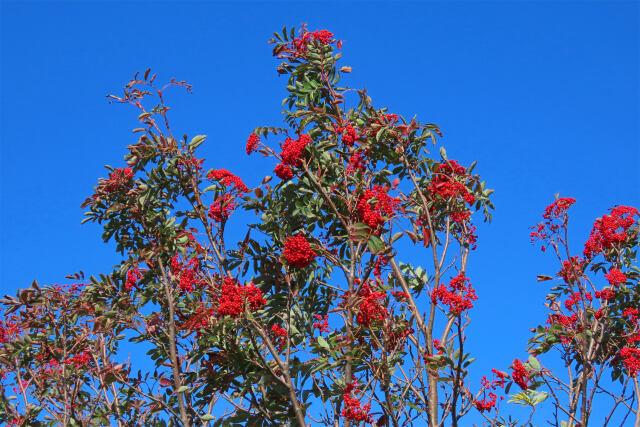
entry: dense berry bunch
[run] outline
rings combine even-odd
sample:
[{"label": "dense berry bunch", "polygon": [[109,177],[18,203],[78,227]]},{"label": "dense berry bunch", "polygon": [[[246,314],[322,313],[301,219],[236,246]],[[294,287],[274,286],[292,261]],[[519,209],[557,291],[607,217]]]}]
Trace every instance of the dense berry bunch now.
[{"label": "dense berry bunch", "polygon": [[284,245],[283,256],[288,265],[301,268],[309,266],[313,261],[317,255],[312,249],[306,238],[302,235],[298,234],[287,238]]},{"label": "dense berry bunch", "polygon": [[127,276],[125,286],[126,291],[131,291],[134,287],[138,287],[137,286],[138,281],[142,278],[142,274],[137,267],[133,269],[132,269],[127,272]]},{"label": "dense berry bunch", "polygon": [[342,136],[342,140],[347,146],[351,147],[354,143],[359,137],[358,133],[353,126],[349,123],[344,127],[342,126],[338,126],[334,124],[335,133]]},{"label": "dense berry bunch", "polygon": [[347,166],[347,173],[351,174],[359,170],[364,171],[368,162],[364,150],[356,150],[350,157]]},{"label": "dense berry bunch", "polygon": [[217,222],[221,222],[227,219],[236,208],[235,197],[231,194],[227,194],[229,193],[217,196],[209,207],[208,216],[210,218]]},{"label": "dense berry bunch", "polygon": [[258,150],[258,144],[260,141],[259,137],[254,133],[251,133],[247,140],[246,149],[247,154],[249,155],[254,152]]},{"label": "dense berry bunch", "polygon": [[640,349],[625,347],[620,350],[620,356],[623,362],[631,377],[636,377],[640,369]]},{"label": "dense berry bunch", "polygon": [[374,421],[369,414],[370,408],[370,404],[362,405],[361,400],[353,396],[359,394],[358,383],[355,377],[354,377],[351,382],[346,384],[343,396],[344,404],[342,411],[342,416],[351,421],[371,423]]},{"label": "dense berry bunch", "polygon": [[609,288],[605,288],[600,291],[596,291],[595,293],[595,297],[601,299],[605,301],[612,299],[615,295],[615,291],[613,289]]},{"label": "dense berry bunch", "polygon": [[232,278],[225,278],[220,287],[220,295],[218,298],[218,316],[229,316],[235,318],[241,315],[244,311],[246,307],[253,311],[257,310],[266,304],[266,300],[263,296],[262,291],[252,283],[245,285],[238,284],[236,280]]},{"label": "dense berry bunch", "polygon": [[604,215],[595,222],[589,238],[585,244],[584,255],[587,259],[599,254],[604,254],[609,250],[621,244],[633,235],[637,235],[637,230],[632,231],[631,227],[636,223],[639,212],[636,208],[623,206],[619,206],[611,209],[611,215]]},{"label": "dense berry bunch", "polygon": [[280,155],[281,163],[277,165],[274,171],[279,178],[286,180],[293,178],[294,174],[293,173],[292,167],[300,167],[303,158],[305,154],[305,148],[311,141],[310,137],[306,134],[302,134],[295,140],[289,137],[282,143],[282,151]]},{"label": "dense berry bunch", "polygon": [[619,270],[614,268],[611,268],[608,274],[605,274],[605,277],[609,283],[610,284],[615,287],[624,284],[627,280],[627,276]]},{"label": "dense berry bunch", "polygon": [[274,170],[274,171],[276,175],[277,176],[284,181],[286,181],[293,178],[294,175],[292,169],[287,165],[281,163],[277,165],[276,166]]},{"label": "dense berry bunch", "polygon": [[303,26],[300,36],[291,41],[291,46],[298,54],[302,55],[306,53],[307,49],[307,45],[313,41],[316,41],[324,45],[330,44],[334,41],[334,37],[333,33],[326,30],[318,30],[311,32],[307,31]]},{"label": "dense berry bunch", "polygon": [[133,178],[134,174],[132,168],[119,168],[114,170],[113,170],[104,184],[104,190],[109,193],[117,191],[128,186],[131,182]]},{"label": "dense berry bunch", "polygon": [[383,305],[386,297],[385,292],[376,292],[372,290],[368,283],[364,283],[362,286],[358,296],[361,300],[356,317],[358,323],[365,327],[369,327],[372,323],[384,321],[388,315],[388,309]]},{"label": "dense berry bunch", "polygon": [[183,291],[190,293],[197,287],[201,287],[205,282],[200,278],[200,261],[198,258],[194,257],[185,263],[185,260],[180,261],[179,256],[175,255],[172,259],[171,264],[172,273],[179,283],[179,288]]},{"label": "dense berry bunch", "polygon": [[286,138],[282,146],[281,158],[283,164],[293,166],[300,167],[302,159],[304,155],[304,149],[311,141],[310,137],[305,134],[300,134],[298,139]]},{"label": "dense berry bunch", "polygon": [[75,369],[79,369],[87,366],[91,361],[91,357],[89,353],[85,351],[85,352],[80,353],[73,356],[66,360],[65,363],[72,364]]},{"label": "dense berry bunch", "polygon": [[288,335],[286,330],[278,325],[274,324],[271,329],[270,333],[278,351],[282,352],[286,345]]},{"label": "dense berry bunch", "polygon": [[469,192],[464,183],[466,176],[466,169],[458,164],[456,160],[451,160],[441,164],[437,167],[431,182],[428,187],[431,197],[435,199],[438,196],[446,201],[455,200],[460,197],[470,205],[476,201],[475,196]]},{"label": "dense berry bunch", "polygon": [[249,192],[249,190],[246,186],[241,179],[225,169],[219,169],[210,171],[207,178],[213,181],[218,181],[227,187],[230,187],[230,191],[240,195],[240,194]]},{"label": "dense berry bunch", "polygon": [[477,300],[478,298],[468,278],[467,278],[462,273],[450,280],[449,289],[442,284],[433,290],[432,300],[435,304],[438,300],[449,307],[449,312],[453,315],[458,315],[467,310],[473,307],[473,301]]},{"label": "dense berry bunch", "polygon": [[377,185],[372,188],[366,190],[359,200],[357,206],[359,216],[362,221],[374,230],[383,225],[387,219],[392,218],[399,203],[399,200],[388,195],[386,189],[379,185]]},{"label": "dense berry bunch", "polygon": [[519,359],[514,359],[512,366],[513,371],[511,376],[514,382],[520,386],[522,390],[527,390],[529,387],[529,374],[525,367]]},{"label": "dense berry bunch", "polygon": [[546,220],[563,219],[566,217],[566,213],[569,207],[577,201],[573,198],[560,198],[553,203],[547,206],[542,216]]},{"label": "dense berry bunch", "polygon": [[211,170],[207,176],[208,179],[219,182],[225,186],[224,190],[229,192],[218,194],[209,208],[208,217],[219,223],[225,221],[231,214],[236,207],[236,198],[241,196],[250,191],[240,178],[225,169]]}]

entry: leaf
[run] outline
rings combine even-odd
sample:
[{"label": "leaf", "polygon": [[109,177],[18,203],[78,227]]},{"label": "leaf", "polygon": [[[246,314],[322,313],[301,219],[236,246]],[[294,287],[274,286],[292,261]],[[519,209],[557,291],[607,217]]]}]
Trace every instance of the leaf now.
[{"label": "leaf", "polygon": [[372,234],[369,238],[367,242],[367,243],[369,250],[372,254],[376,254],[381,252],[385,250],[385,245],[383,241],[377,236]]},{"label": "leaf", "polygon": [[525,406],[530,405],[528,406],[533,406],[533,402],[530,396],[526,393],[522,391],[509,397],[511,397],[512,398],[507,401],[510,403],[516,403]]},{"label": "leaf", "polygon": [[418,239],[416,235],[416,234],[411,231],[407,230],[406,229],[404,233],[405,233],[409,236],[413,243],[415,243],[419,240]]},{"label": "leaf", "polygon": [[535,357],[531,356],[529,356],[528,360],[528,364],[533,370],[537,371],[541,369],[541,366],[539,362]]},{"label": "leaf", "polygon": [[317,338],[317,342],[319,346],[328,351],[330,351],[330,347],[329,344],[323,337],[320,336]]},{"label": "leaf", "polygon": [[363,223],[354,224],[350,233],[350,238],[359,241],[363,241],[368,238],[371,232],[371,228],[367,224]]},{"label": "leaf", "polygon": [[178,393],[182,393],[188,390],[189,388],[190,387],[185,385],[180,387],[177,390]]},{"label": "leaf", "polygon": [[440,147],[440,154],[442,158],[446,161],[448,161],[448,160],[445,148],[444,147]]},{"label": "leaf", "polygon": [[402,237],[404,233],[404,231],[400,231],[400,232],[394,234],[392,238],[391,239],[390,243],[393,243]]},{"label": "leaf", "polygon": [[196,135],[191,141],[188,145],[188,148],[191,152],[205,141],[207,136],[205,135]]},{"label": "leaf", "polygon": [[553,277],[545,275],[537,275],[537,281],[544,281],[553,280]]},{"label": "leaf", "polygon": [[208,421],[216,419],[214,418],[216,417],[211,414],[207,414],[203,416],[200,418],[204,421]]},{"label": "leaf", "polygon": [[536,392],[536,394],[533,398],[533,404],[536,405],[543,402],[545,400],[549,397],[549,394],[545,392]]}]

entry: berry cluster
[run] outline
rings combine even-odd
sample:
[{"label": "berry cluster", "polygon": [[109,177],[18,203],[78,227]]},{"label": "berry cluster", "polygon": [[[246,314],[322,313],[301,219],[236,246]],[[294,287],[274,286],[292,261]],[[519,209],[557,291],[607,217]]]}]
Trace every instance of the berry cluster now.
[{"label": "berry cluster", "polygon": [[104,190],[108,193],[112,193],[128,186],[131,182],[133,178],[134,174],[132,168],[119,168],[112,171],[108,179],[104,183]]},{"label": "berry cluster", "polygon": [[301,268],[305,268],[311,264],[317,255],[312,249],[306,238],[302,235],[298,234],[287,238],[284,245],[283,256],[288,265]]},{"label": "berry cluster", "polygon": [[596,255],[601,254],[606,255],[607,251],[625,242],[632,234],[636,235],[637,231],[630,233],[630,227],[636,223],[639,212],[636,208],[623,206],[619,206],[611,209],[611,215],[604,215],[595,222],[589,238],[585,245],[584,252],[584,256],[590,259]]},{"label": "berry cluster", "polygon": [[300,167],[303,158],[305,153],[304,149],[311,141],[310,137],[306,134],[302,134],[295,140],[289,137],[281,144],[282,151],[280,155],[281,159],[281,163],[277,165],[274,171],[279,178],[286,180],[293,178],[293,171],[290,167]]},{"label": "berry cluster", "polygon": [[235,279],[226,277],[220,287],[220,295],[218,298],[218,316],[229,316],[235,319],[242,314],[246,308],[255,311],[259,309],[266,304],[266,300],[263,296],[262,291],[252,283],[245,285],[239,285]]},{"label": "berry cluster", "polygon": [[362,405],[361,400],[353,396],[359,394],[357,379],[354,377],[351,382],[346,384],[345,389],[343,394],[344,406],[342,409],[342,416],[351,421],[371,423],[374,421],[369,414],[370,408],[370,404]]},{"label": "berry cluster", "polygon": [[358,213],[361,220],[370,227],[375,230],[386,222],[387,219],[392,218],[399,203],[399,200],[388,195],[386,189],[380,185],[376,185],[370,189],[365,190],[364,194],[359,199],[357,206]]},{"label": "berry cluster", "polygon": [[450,280],[449,289],[442,284],[433,290],[431,297],[433,303],[439,301],[448,306],[449,306],[449,313],[456,316],[473,307],[472,301],[478,300],[478,298],[468,278],[467,278],[462,273]]}]

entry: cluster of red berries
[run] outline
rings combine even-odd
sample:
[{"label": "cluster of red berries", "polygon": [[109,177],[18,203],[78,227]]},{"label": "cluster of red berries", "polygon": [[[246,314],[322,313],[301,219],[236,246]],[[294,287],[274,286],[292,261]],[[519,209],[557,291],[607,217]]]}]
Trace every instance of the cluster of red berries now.
[{"label": "cluster of red berries", "polygon": [[236,207],[235,201],[237,197],[249,192],[249,190],[240,178],[225,169],[213,170],[206,176],[211,180],[218,181],[223,184],[228,192],[217,196],[209,208],[208,217],[217,222],[221,222],[227,219]]},{"label": "cluster of red berries", "polygon": [[378,184],[373,187],[366,190],[359,200],[357,206],[358,213],[361,220],[370,227],[375,230],[386,222],[387,219],[392,218],[399,203],[399,200],[388,195],[386,189]]},{"label": "cluster of red berries", "polygon": [[428,188],[432,198],[438,196],[446,201],[457,200],[459,196],[469,205],[473,204],[476,200],[474,195],[470,193],[463,183],[467,176],[465,167],[460,166],[456,160],[451,160],[441,164],[437,167],[434,175]]},{"label": "cluster of red berries", "polygon": [[250,192],[246,186],[241,179],[225,169],[219,169],[217,170],[212,170],[207,176],[207,178],[213,181],[218,181],[227,187],[230,187],[232,193],[241,194]]},{"label": "cluster of red berries", "polygon": [[298,167],[300,166],[305,153],[304,149],[311,141],[310,137],[305,134],[300,134],[298,138],[294,140],[290,137],[286,138],[281,147],[282,151],[280,155],[282,162],[276,166],[275,171],[276,175],[283,180],[288,180],[294,177],[292,167]]},{"label": "cluster of red berries", "polygon": [[104,184],[104,190],[109,193],[117,191],[125,187],[130,183],[133,178],[134,174],[131,168],[119,168],[114,170],[110,173],[109,177]]},{"label": "cluster of red berries", "polygon": [[197,287],[203,286],[205,282],[199,278],[200,274],[200,260],[195,257],[191,258],[187,263],[180,261],[179,256],[175,255],[172,259],[171,264],[172,273],[179,280],[179,286],[181,290],[190,293]]},{"label": "cluster of red berries", "polygon": [[245,285],[239,285],[235,279],[226,277],[220,287],[220,295],[218,298],[218,316],[229,316],[235,318],[239,316],[244,312],[245,308],[255,311],[259,309],[266,304],[266,300],[263,295],[261,290],[252,283]]},{"label": "cluster of red berries", "polygon": [[369,283],[364,283],[361,288],[358,294],[360,301],[356,318],[358,323],[364,327],[369,327],[372,323],[381,322],[387,318],[388,314],[387,308],[383,305],[386,297],[386,293],[373,291],[369,285]]},{"label": "cluster of red berries", "polygon": [[497,395],[493,392],[499,387],[504,389],[505,383],[506,373],[493,369],[492,370],[496,378],[496,379],[489,381],[484,375],[481,381],[483,394],[488,393],[488,399],[484,396],[482,400],[477,400],[473,403],[477,410],[481,412],[490,411],[491,409],[496,407]]},{"label": "cluster of red berries", "polygon": [[272,338],[277,347],[277,351],[280,352],[286,347],[287,339],[288,335],[286,330],[278,325],[274,324],[270,331]]},{"label": "cluster of red berries", "polygon": [[295,38],[291,41],[291,46],[295,51],[297,53],[301,55],[305,54],[307,50],[307,45],[313,41],[316,41],[324,45],[331,44],[334,40],[334,34],[326,30],[317,30],[313,32],[310,32],[303,28],[299,37]]},{"label": "cluster of red berries", "polygon": [[431,297],[434,304],[438,301],[450,307],[449,308],[449,312],[453,315],[458,315],[467,310],[473,307],[473,301],[477,300],[478,298],[468,278],[467,278],[462,274],[460,274],[450,280],[449,289],[442,284],[433,290]]},{"label": "cluster of red berries", "polygon": [[[630,227],[636,223],[639,212],[636,208],[624,206],[619,206],[611,209],[611,215],[604,215],[595,222],[589,238],[585,244],[584,252],[584,256],[589,259],[599,254],[603,254],[614,247],[623,243],[630,237]],[[632,233],[638,234],[637,230]]]},{"label": "cluster of red berries", "polygon": [[513,372],[511,376],[514,382],[520,386],[522,390],[527,390],[529,387],[529,383],[530,375],[528,371],[527,371],[525,367],[519,359],[515,359],[512,364]]},{"label": "cluster of red berries", "polygon": [[131,291],[134,287],[138,287],[137,286],[138,281],[142,278],[143,274],[141,273],[137,267],[130,269],[127,273],[127,275],[125,284],[125,288],[127,291]]},{"label": "cluster of red berries", "polygon": [[260,141],[259,137],[254,133],[251,133],[248,138],[246,146],[246,151],[248,155],[258,150],[258,144]]},{"label": "cluster of red berries", "polygon": [[353,396],[359,394],[357,378],[353,377],[352,381],[346,384],[345,389],[343,394],[344,406],[342,409],[342,416],[351,421],[371,423],[374,421],[369,414],[370,408],[370,404],[362,405],[361,400]]},{"label": "cluster of red berries", "polygon": [[347,125],[343,127],[344,126],[338,126],[334,124],[334,128],[336,133],[342,137],[342,141],[349,147],[353,146],[354,142],[360,137],[354,127],[348,122]]},{"label": "cluster of red berries", "polygon": [[317,321],[313,323],[313,328],[318,329],[320,333],[328,332],[330,331],[328,323],[328,315],[325,315],[324,318],[320,315],[316,313],[315,317]]},{"label": "cluster of red berries", "polygon": [[229,217],[236,207],[235,199],[234,195],[228,193],[217,196],[209,207],[208,216],[210,218],[217,222],[221,222]]},{"label": "cluster of red berries", "polygon": [[289,266],[304,268],[310,265],[317,255],[313,250],[306,238],[303,235],[299,234],[287,238],[284,244],[283,256]]}]

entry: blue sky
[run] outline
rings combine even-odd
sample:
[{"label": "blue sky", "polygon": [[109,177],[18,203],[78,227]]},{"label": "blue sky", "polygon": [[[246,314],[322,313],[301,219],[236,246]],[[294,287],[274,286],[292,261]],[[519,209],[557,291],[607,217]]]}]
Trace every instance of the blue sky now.
[{"label": "blue sky", "polygon": [[529,328],[544,322],[543,299],[548,289],[535,281],[536,274],[554,274],[558,269],[551,258],[530,245],[528,227],[535,224],[556,193],[576,198],[571,220],[573,245],[579,251],[595,219],[617,204],[640,207],[640,2],[422,2],[403,3],[357,2],[224,3],[7,2],[0,4],[0,194],[0,285],[3,295],[29,285],[34,278],[43,283],[62,282],[65,275],[81,269],[91,275],[109,271],[119,260],[112,247],[101,242],[99,226],[81,223],[81,202],[90,195],[98,177],[106,175],[103,165],[121,166],[126,145],[135,141],[136,113],[131,107],[107,104],[106,93],[117,93],[134,72],[149,67],[163,79],[185,79],[195,87],[191,96],[176,90],[167,95],[176,134],[209,134],[209,141],[201,148],[208,167],[233,169],[250,187],[271,171],[273,164],[254,156],[248,159],[244,153],[245,138],[256,125],[281,125],[280,104],[285,95],[285,80],[278,77],[267,41],[274,30],[308,21],[310,28],[327,28],[344,41],[344,64],[354,68],[346,81],[351,87],[366,87],[375,104],[405,116],[440,124],[449,156],[466,164],[478,159],[477,170],[494,190],[494,223],[479,227],[479,244],[468,271],[480,298],[472,312],[470,346],[479,357],[477,369],[506,368],[514,357],[524,357]]}]

